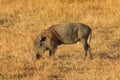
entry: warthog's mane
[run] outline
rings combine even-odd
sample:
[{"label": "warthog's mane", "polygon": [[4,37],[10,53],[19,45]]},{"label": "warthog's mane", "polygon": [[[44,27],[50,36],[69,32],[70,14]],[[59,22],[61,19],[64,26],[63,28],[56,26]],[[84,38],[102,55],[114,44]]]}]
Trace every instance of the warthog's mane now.
[{"label": "warthog's mane", "polygon": [[35,43],[42,38],[45,37],[48,39],[53,39],[51,40],[59,41],[59,43],[63,42],[61,41],[62,39],[58,32],[53,28],[60,25],[53,25],[50,27],[46,30],[45,30],[37,35],[36,36],[35,40],[34,41]]},{"label": "warthog's mane", "polygon": [[49,27],[46,31],[46,37],[51,38],[57,41],[57,40],[61,40],[62,39],[60,35],[58,34],[54,28],[56,26],[53,26]]}]

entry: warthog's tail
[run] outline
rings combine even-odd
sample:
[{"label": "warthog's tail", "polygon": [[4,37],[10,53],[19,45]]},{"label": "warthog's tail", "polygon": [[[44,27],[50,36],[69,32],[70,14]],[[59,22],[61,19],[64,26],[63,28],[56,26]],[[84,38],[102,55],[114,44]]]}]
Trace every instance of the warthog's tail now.
[{"label": "warthog's tail", "polygon": [[92,35],[92,31],[91,30],[89,37],[89,43],[88,41],[89,47],[89,51],[90,59],[93,59],[91,53],[91,48],[90,44]]},{"label": "warthog's tail", "polygon": [[92,30],[90,33],[88,43],[90,47],[90,44],[92,36]]}]

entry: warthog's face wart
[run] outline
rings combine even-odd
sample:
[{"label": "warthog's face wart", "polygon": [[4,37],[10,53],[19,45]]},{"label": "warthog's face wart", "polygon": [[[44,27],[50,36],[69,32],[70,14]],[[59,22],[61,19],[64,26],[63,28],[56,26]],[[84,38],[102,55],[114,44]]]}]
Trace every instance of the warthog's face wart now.
[{"label": "warthog's face wart", "polygon": [[36,55],[35,53],[35,58],[38,59],[40,58],[47,48],[46,47],[46,37],[41,37],[37,38],[34,42],[35,50]]}]

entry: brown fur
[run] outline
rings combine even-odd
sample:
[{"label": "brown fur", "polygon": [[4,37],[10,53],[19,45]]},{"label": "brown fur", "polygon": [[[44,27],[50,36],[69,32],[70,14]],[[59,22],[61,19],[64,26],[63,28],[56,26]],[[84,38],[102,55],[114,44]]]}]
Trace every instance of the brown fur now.
[{"label": "brown fur", "polygon": [[53,27],[56,27],[54,26],[50,27],[46,32],[46,36],[49,38],[51,38],[57,41],[57,40],[61,40],[62,39],[60,35],[57,33]]}]

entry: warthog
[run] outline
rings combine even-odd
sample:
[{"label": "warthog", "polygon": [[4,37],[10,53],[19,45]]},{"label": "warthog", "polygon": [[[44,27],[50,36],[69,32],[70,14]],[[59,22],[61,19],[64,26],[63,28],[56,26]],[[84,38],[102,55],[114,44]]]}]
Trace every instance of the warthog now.
[{"label": "warthog", "polygon": [[36,38],[34,42],[35,49],[36,55],[35,53],[35,58],[38,59],[41,57],[46,50],[49,50],[49,56],[54,55],[54,54],[56,50],[58,45],[65,44],[71,44],[75,43],[79,41],[82,43],[85,53],[85,58],[87,55],[87,51],[89,52],[90,58],[92,58],[91,55],[91,51],[90,46],[87,41],[89,36],[89,42],[90,44],[91,36],[91,32],[92,34],[90,27],[84,24],[80,23],[67,23],[65,24],[53,25],[46,30],[40,34],[40,36]]}]

